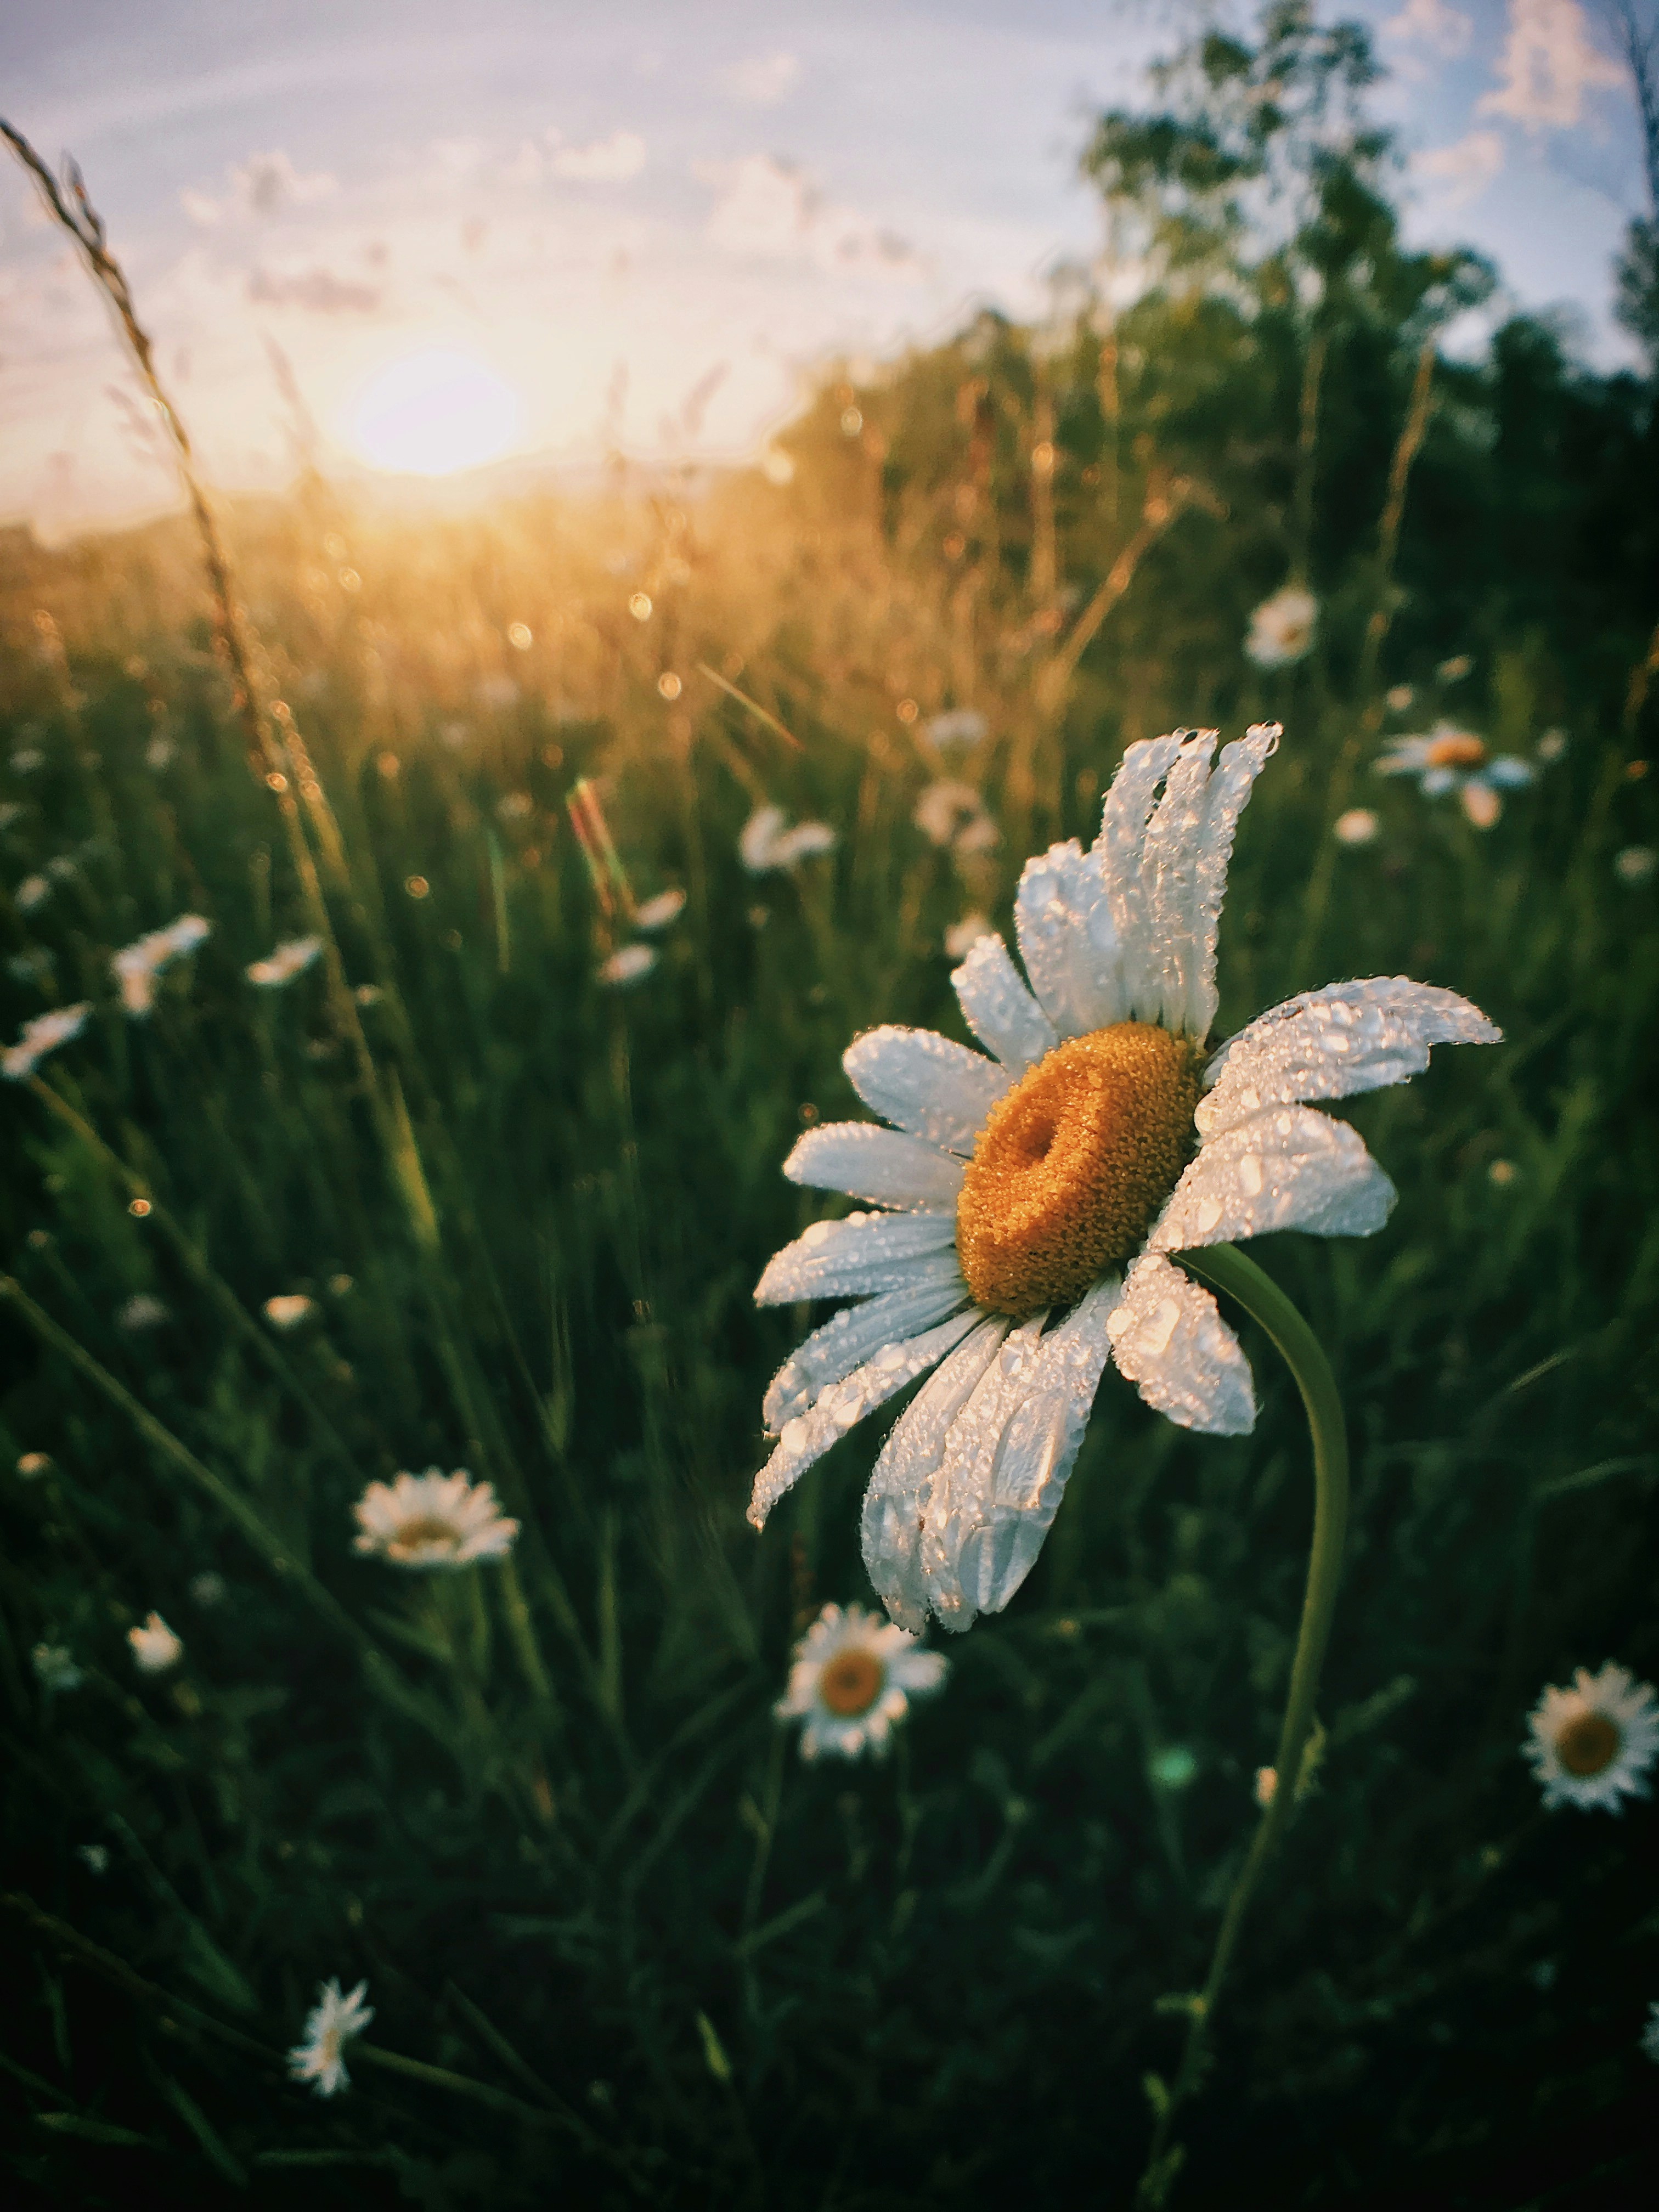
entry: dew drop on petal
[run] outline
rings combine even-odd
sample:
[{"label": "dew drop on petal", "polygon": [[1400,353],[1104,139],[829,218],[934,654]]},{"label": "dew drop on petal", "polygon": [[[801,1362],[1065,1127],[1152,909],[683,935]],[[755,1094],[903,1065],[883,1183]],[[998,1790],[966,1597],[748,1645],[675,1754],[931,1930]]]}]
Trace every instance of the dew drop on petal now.
[{"label": "dew drop on petal", "polygon": [[1197,1209],[1196,1222],[1199,1231],[1206,1234],[1216,1226],[1221,1218],[1224,1210],[1222,1203],[1212,1196],[1201,1200]]},{"label": "dew drop on petal", "polygon": [[1238,1180],[1244,1192],[1250,1197],[1260,1195],[1263,1187],[1263,1172],[1261,1160],[1254,1155],[1245,1155],[1239,1161],[1237,1170]]}]

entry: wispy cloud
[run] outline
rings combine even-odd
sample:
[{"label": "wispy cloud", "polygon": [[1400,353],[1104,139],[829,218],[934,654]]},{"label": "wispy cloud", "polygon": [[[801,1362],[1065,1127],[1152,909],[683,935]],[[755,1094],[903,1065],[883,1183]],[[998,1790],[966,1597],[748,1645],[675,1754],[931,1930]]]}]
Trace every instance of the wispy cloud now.
[{"label": "wispy cloud", "polygon": [[1421,46],[1443,58],[1453,58],[1468,50],[1474,29],[1470,17],[1462,10],[1449,4],[1449,0],[1407,0],[1398,14],[1384,21],[1381,27],[1382,37],[1400,43]]},{"label": "wispy cloud", "polygon": [[605,139],[584,147],[560,147],[553,153],[550,165],[554,174],[563,179],[589,182],[623,182],[638,175],[647,165],[646,141],[635,133],[618,130]]},{"label": "wispy cloud", "polygon": [[1476,112],[1502,115],[1533,128],[1570,128],[1580,123],[1589,92],[1625,82],[1624,69],[1591,44],[1587,20],[1578,0],[1510,0],[1507,38],[1497,66],[1498,87],[1481,98]]},{"label": "wispy cloud", "polygon": [[252,155],[245,163],[229,168],[228,193],[221,200],[188,187],[179,193],[179,204],[193,224],[209,228],[235,214],[269,217],[331,198],[339,191],[337,179],[324,172],[303,173],[297,170],[287,153],[280,149]]},{"label": "wispy cloud", "polygon": [[247,297],[255,303],[280,307],[293,307],[323,315],[373,313],[380,308],[383,295],[380,287],[360,281],[340,277],[319,266],[293,273],[281,273],[257,265],[247,280]]},{"label": "wispy cloud", "polygon": [[799,58],[785,51],[751,58],[736,64],[724,73],[722,82],[731,96],[744,104],[762,107],[775,106],[793,91],[801,80],[802,70]]},{"label": "wispy cloud", "polygon": [[707,228],[709,241],[724,252],[749,258],[811,259],[825,269],[909,277],[923,273],[921,258],[905,239],[849,208],[830,203],[797,165],[775,156],[756,154],[732,163],[698,164],[693,173],[719,194]]},{"label": "wispy cloud", "polygon": [[1446,207],[1459,207],[1478,197],[1494,180],[1504,165],[1505,151],[1501,134],[1491,130],[1474,130],[1456,142],[1414,155],[1411,164],[1414,173],[1437,186],[1435,197]]}]

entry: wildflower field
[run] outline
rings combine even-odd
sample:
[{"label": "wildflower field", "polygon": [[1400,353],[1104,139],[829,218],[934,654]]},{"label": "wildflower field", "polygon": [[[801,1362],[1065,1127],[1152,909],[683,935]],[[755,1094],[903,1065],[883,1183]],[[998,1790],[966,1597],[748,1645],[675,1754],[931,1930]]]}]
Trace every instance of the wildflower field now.
[{"label": "wildflower field", "polygon": [[[478,2205],[975,2207],[1022,2192],[1093,2204],[1614,2206],[1640,2201],[1659,2106],[1653,1712],[1659,1234],[1650,1055],[1659,994],[1652,739],[1659,723],[1659,440],[1653,374],[1593,373],[1548,322],[1513,319],[1453,356],[1440,336],[1493,282],[1474,258],[1408,252],[1395,230],[1388,148],[1366,124],[1364,39],[1281,8],[1249,46],[1209,39],[1089,143],[1112,252],[1150,273],[1131,305],[1077,271],[1040,328],[979,315],[948,342],[822,388],[749,468],[648,471],[618,456],[596,486],[460,514],[379,501],[308,468],[283,502],[217,503],[228,580],[216,599],[190,514],[58,549],[0,543],[0,1719],[4,1755],[0,2148],[10,2202]],[[1296,1775],[1276,1774],[1315,1510],[1309,1430],[1296,1380],[1252,1312],[1151,1230],[1222,1076],[1194,1056],[1176,1157],[1111,1267],[1040,1296],[1053,1334],[1080,1292],[1097,1351],[1016,1552],[967,1598],[966,1551],[908,1589],[861,1503],[902,1394],[797,1349],[842,1297],[911,1282],[836,1276],[842,1187],[921,1237],[959,1236],[969,1287],[909,1323],[1048,1341],[969,1253],[969,1216],[915,1190],[815,1171],[881,1087],[848,1046],[882,1024],[929,1029],[1033,1075],[1117,1023],[1196,1055],[1298,994],[1373,976],[1434,987],[1389,1070],[1322,1089],[1335,1210],[1237,1217],[1331,1364],[1353,1479],[1327,1654]],[[1041,902],[1068,917],[1125,754],[1149,808],[1187,775],[1236,801],[1219,843],[1218,1011],[1058,1017]],[[1000,935],[1043,1001],[1025,1060],[952,978],[1000,974]],[[1164,1303],[1109,1306],[1130,1255]]]}]

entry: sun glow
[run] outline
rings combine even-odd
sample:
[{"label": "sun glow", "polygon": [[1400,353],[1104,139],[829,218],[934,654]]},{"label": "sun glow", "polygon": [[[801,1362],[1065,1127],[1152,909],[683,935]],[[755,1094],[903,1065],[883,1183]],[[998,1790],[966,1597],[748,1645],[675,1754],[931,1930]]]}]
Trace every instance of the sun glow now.
[{"label": "sun glow", "polygon": [[363,387],[350,414],[349,441],[363,459],[385,470],[438,477],[496,459],[513,445],[520,429],[520,407],[517,393],[492,370],[465,353],[433,349],[409,356],[386,367]]}]

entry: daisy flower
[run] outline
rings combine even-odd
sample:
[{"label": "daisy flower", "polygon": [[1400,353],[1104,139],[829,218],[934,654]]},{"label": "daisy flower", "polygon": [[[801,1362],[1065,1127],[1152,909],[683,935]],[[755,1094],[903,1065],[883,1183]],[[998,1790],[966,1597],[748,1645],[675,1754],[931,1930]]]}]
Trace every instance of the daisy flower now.
[{"label": "daisy flower", "polygon": [[973,709],[956,708],[933,715],[923,726],[926,736],[940,749],[970,746],[987,736],[988,726],[986,717]]},{"label": "daisy flower", "polygon": [[1653,848],[1638,845],[1623,848],[1615,855],[1613,866],[1614,875],[1620,883],[1632,887],[1638,886],[1651,880],[1659,866],[1659,858]]},{"label": "daisy flower", "polygon": [[1346,813],[1338,815],[1331,825],[1331,833],[1339,845],[1374,845],[1376,842],[1376,833],[1382,826],[1369,806],[1350,806]]},{"label": "daisy flower", "polygon": [[1583,1809],[1621,1810],[1621,1797],[1648,1796],[1647,1771],[1659,1756],[1659,1711],[1652,1686],[1635,1680],[1627,1669],[1610,1662],[1594,1676],[1586,1668],[1577,1669],[1573,1688],[1547,1687],[1528,1719],[1529,1734],[1522,1747],[1542,1790],[1547,1809],[1570,1803]]},{"label": "daisy flower", "polygon": [[779,1720],[802,1720],[801,1757],[811,1761],[823,1753],[848,1759],[884,1752],[893,1725],[905,1717],[910,1697],[932,1692],[942,1684],[949,1666],[943,1655],[920,1649],[914,1636],[855,1604],[843,1609],[830,1602],[796,1645],[786,1695],[774,1709]]},{"label": "daisy flower", "polygon": [[156,1612],[150,1612],[143,1624],[129,1630],[127,1638],[138,1669],[144,1674],[161,1674],[178,1665],[184,1655],[184,1643]]},{"label": "daisy flower", "polygon": [[80,1686],[84,1679],[83,1672],[75,1662],[72,1653],[67,1648],[42,1642],[33,1648],[31,1661],[36,1677],[47,1692],[67,1692]]},{"label": "daisy flower", "polygon": [[1245,655],[1259,667],[1272,668],[1290,664],[1304,658],[1311,645],[1319,605],[1312,593],[1302,586],[1287,583],[1254,610],[1244,647]]},{"label": "daisy flower", "polygon": [[289,2074],[297,2081],[311,2081],[318,2094],[328,2098],[349,2084],[349,2078],[343,2063],[343,2046],[349,2039],[362,2033],[375,2014],[366,2003],[367,1981],[361,1981],[349,1993],[343,1993],[337,1978],[319,1986],[318,2002],[307,2018],[301,2041],[288,2052]]},{"label": "daisy flower", "polygon": [[1492,756],[1480,737],[1442,720],[1429,732],[1400,738],[1386,747],[1374,766],[1379,775],[1415,776],[1423,795],[1432,798],[1455,792],[1468,819],[1476,829],[1490,829],[1502,813],[1502,792],[1523,787],[1533,781],[1535,772],[1531,763],[1514,755]]},{"label": "daisy flower", "polygon": [[156,977],[175,959],[195,950],[210,935],[211,925],[201,915],[186,914],[164,927],[149,933],[113,954],[111,963],[126,1013],[136,1018],[148,1015],[154,1005]]},{"label": "daisy flower", "polygon": [[36,872],[21,881],[14,894],[14,901],[20,912],[30,912],[40,906],[50,897],[52,891],[51,879],[44,874]]},{"label": "daisy flower", "polygon": [[1292,1227],[1322,1235],[1368,1235],[1385,1223],[1395,1193],[1352,1127],[1306,1105],[1402,1080],[1426,1066],[1434,1042],[1498,1041],[1499,1031],[1462,997],[1401,978],[1335,984],[1286,1001],[1211,1052],[1218,922],[1237,821],[1279,731],[1259,725],[1212,762],[1216,732],[1181,732],[1130,746],[1108,794],[1100,837],[1086,853],[1073,840],[1028,861],[1015,900],[1023,980],[1000,936],[981,939],[952,979],[968,1024],[991,1057],[927,1031],[884,1026],[855,1039],[842,1063],[863,1102],[894,1127],[837,1123],[809,1130],[784,1166],[793,1182],[845,1193],[884,1209],[817,1223],[772,1259],[755,1291],[760,1304],[856,1299],[811,1334],[776,1375],[763,1401],[763,1423],[778,1444],[757,1479],[749,1516],[757,1527],[805,1469],[868,1412],[936,1368],[886,1441],[864,1502],[863,1557],[893,1620],[918,1631],[931,1611],[954,1629],[1006,1606],[1033,1565],[1058,1506],[1109,1354],[1149,1403],[1182,1425],[1212,1433],[1245,1433],[1255,1420],[1250,1370],[1212,1297],[1170,1255]]},{"label": "daisy flower", "polygon": [[115,1316],[117,1325],[125,1331],[134,1333],[144,1331],[161,1325],[170,1318],[170,1310],[163,1302],[151,1294],[140,1292],[127,1299],[118,1310]]},{"label": "daisy flower", "polygon": [[316,1302],[307,1294],[296,1292],[274,1295],[264,1302],[262,1310],[265,1317],[274,1328],[285,1332],[296,1328],[316,1312]]},{"label": "daisy flower", "polygon": [[479,1559],[504,1557],[519,1533],[519,1522],[501,1516],[491,1482],[473,1483],[465,1469],[444,1476],[435,1466],[421,1476],[401,1471],[392,1485],[372,1481],[353,1509],[360,1529],[354,1548],[410,1569],[457,1569]]},{"label": "daisy flower", "polygon": [[0,1052],[0,1076],[11,1080],[22,1080],[32,1075],[42,1058],[80,1033],[92,1012],[91,1002],[83,1002],[54,1009],[26,1022],[17,1041]]},{"label": "daisy flower", "polygon": [[657,947],[642,944],[631,944],[615,951],[601,963],[597,971],[600,983],[611,988],[624,988],[640,981],[655,967],[659,957]]},{"label": "daisy flower", "polygon": [[974,786],[958,781],[937,781],[922,791],[913,814],[915,823],[934,846],[969,853],[988,850],[999,841],[999,834]]},{"label": "daisy flower", "polygon": [[684,909],[687,896],[683,889],[674,888],[657,895],[639,905],[635,915],[635,926],[642,932],[653,933],[671,927]]},{"label": "daisy flower", "polygon": [[832,851],[836,841],[835,832],[823,822],[809,821],[787,830],[784,811],[770,804],[758,808],[746,823],[738,840],[739,859],[750,873],[760,874],[793,868],[799,860]]},{"label": "daisy flower", "polygon": [[282,988],[311,966],[320,955],[322,946],[320,939],[313,934],[282,942],[268,955],[250,963],[245,971],[248,980],[263,989]]}]

